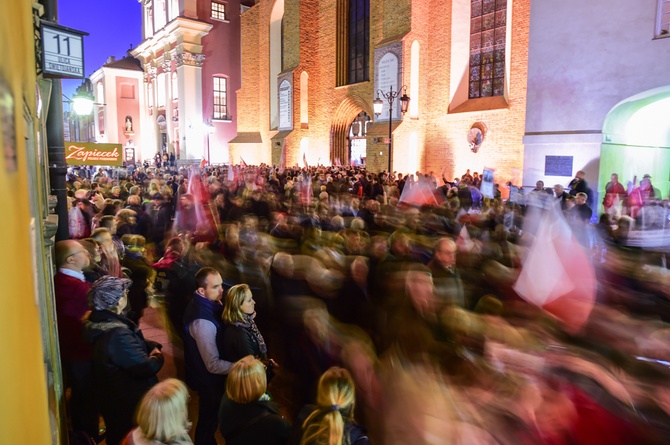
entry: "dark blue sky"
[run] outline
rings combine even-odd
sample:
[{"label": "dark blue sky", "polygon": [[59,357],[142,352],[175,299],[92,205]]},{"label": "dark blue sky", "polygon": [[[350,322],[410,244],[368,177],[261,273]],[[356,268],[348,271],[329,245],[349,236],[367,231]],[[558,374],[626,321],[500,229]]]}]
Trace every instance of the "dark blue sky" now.
[{"label": "dark blue sky", "polygon": [[[89,33],[84,39],[84,53],[85,75],[89,76],[104,64],[109,56],[114,56],[118,59],[124,57],[129,48],[137,46],[141,41],[141,4],[136,0],[58,0],[58,20],[59,24]],[[71,98],[77,87],[81,84],[81,80],[62,80],[63,94]]]}]

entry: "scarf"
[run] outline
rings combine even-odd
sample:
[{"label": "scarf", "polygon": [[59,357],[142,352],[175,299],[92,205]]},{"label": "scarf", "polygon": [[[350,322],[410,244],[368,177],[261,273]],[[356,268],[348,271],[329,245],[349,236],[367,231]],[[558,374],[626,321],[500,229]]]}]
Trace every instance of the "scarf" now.
[{"label": "scarf", "polygon": [[244,322],[237,322],[233,325],[238,326],[250,331],[253,336],[259,347],[260,352],[262,356],[267,356],[267,347],[263,337],[257,327],[254,320],[253,315],[243,314]]}]

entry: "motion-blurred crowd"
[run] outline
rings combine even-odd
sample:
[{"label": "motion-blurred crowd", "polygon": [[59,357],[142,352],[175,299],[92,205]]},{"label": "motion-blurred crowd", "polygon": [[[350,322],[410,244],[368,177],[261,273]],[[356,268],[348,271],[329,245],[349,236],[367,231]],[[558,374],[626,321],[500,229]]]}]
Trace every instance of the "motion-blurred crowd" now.
[{"label": "motion-blurred crowd", "polygon": [[137,168],[120,177],[111,171],[72,170],[68,175],[70,239],[56,244],[56,302],[62,361],[70,391],[71,427],[101,441],[98,413],[105,419],[107,444],[190,443],[186,388],[175,378],[156,384],[163,359],[160,345],[145,339],[138,325],[150,299],[163,303],[173,346],[184,349],[178,372],[199,398],[194,443],[215,445],[217,428],[228,444],[664,444],[670,436],[670,293],[668,204],[647,176],[625,189],[615,174],[605,188],[602,217],[594,219],[595,198],[581,171],[569,184],[546,188],[541,180],[528,193],[509,182],[502,190],[471,171],[451,181],[433,174],[374,173],[361,167],[315,167],[227,166],[177,169],[168,161],[163,168]]}]

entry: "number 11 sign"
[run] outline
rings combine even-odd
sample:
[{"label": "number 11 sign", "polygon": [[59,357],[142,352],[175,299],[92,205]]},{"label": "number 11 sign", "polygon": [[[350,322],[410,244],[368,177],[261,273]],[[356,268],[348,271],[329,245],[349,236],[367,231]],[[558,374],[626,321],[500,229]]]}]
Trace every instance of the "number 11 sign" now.
[{"label": "number 11 sign", "polygon": [[89,34],[83,32],[51,23],[46,21],[41,21],[41,28],[42,58],[42,71],[45,77],[62,78],[84,78],[84,65],[83,36]]}]

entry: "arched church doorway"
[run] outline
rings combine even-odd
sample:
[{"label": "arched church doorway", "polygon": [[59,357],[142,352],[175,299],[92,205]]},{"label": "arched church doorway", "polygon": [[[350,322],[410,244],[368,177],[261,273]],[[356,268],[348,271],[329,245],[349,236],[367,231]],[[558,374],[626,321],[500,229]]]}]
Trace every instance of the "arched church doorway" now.
[{"label": "arched church doorway", "polygon": [[365,165],[367,156],[367,134],[368,126],[372,123],[372,119],[365,111],[361,111],[350,125],[348,137],[349,145],[349,156],[347,160],[347,164],[356,166]]},{"label": "arched church doorway", "polygon": [[359,96],[351,96],[344,99],[340,104],[333,115],[330,138],[331,142],[330,159],[332,165],[341,164],[351,164],[352,160],[361,162],[361,158],[365,160],[367,148],[364,141],[368,125],[366,121],[372,113],[372,107]]},{"label": "arched church doorway", "polygon": [[619,103],[611,109],[605,120],[603,128],[598,189],[600,196],[604,196],[606,184],[610,181],[610,176],[614,173],[618,174],[619,180],[626,189],[630,184],[635,188],[646,175],[651,180],[653,187],[659,191],[662,199],[670,195],[670,119],[667,112],[670,107],[670,85],[639,93]]}]

